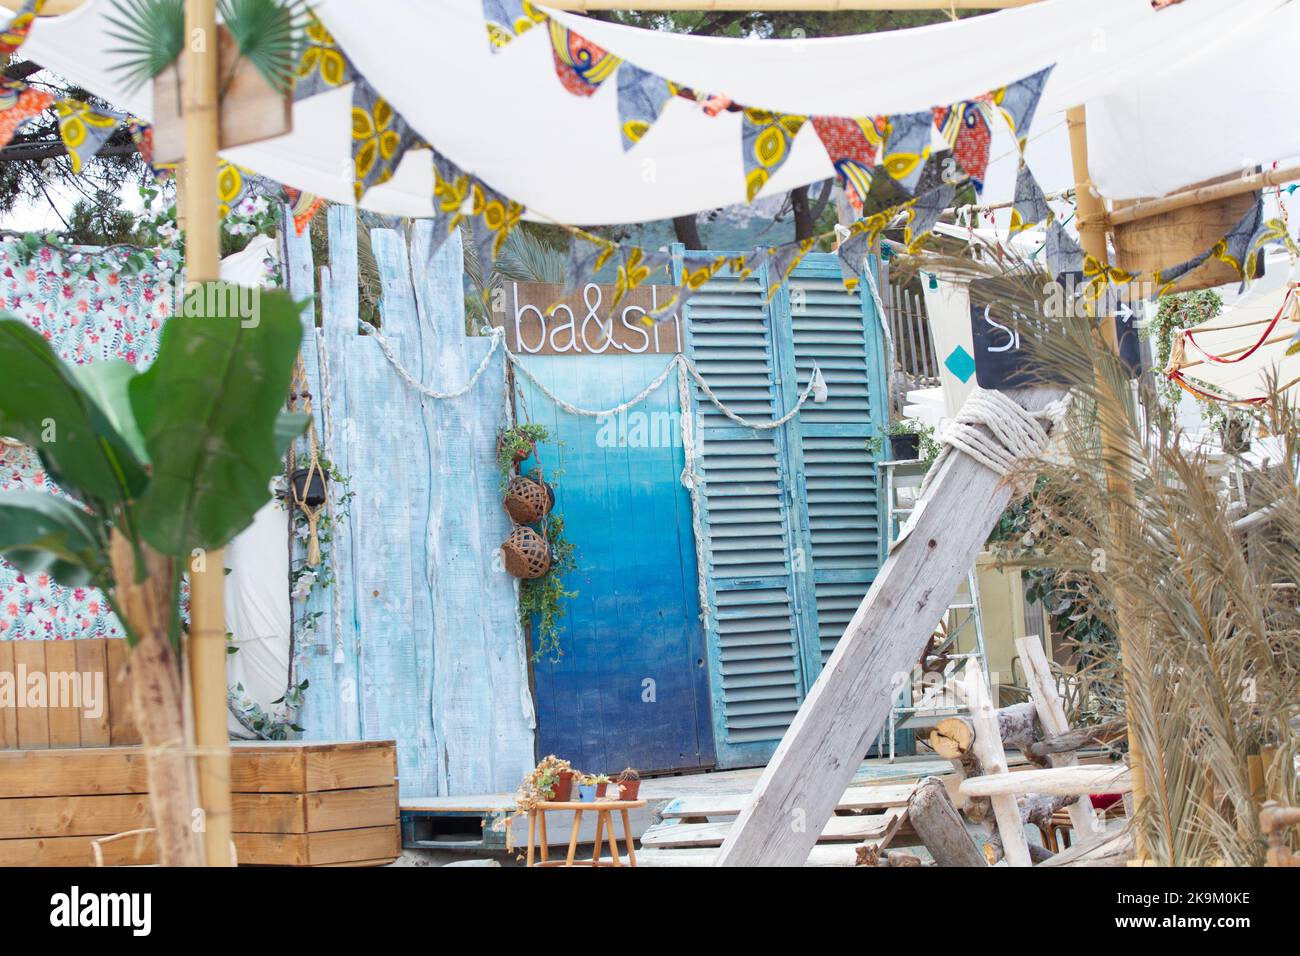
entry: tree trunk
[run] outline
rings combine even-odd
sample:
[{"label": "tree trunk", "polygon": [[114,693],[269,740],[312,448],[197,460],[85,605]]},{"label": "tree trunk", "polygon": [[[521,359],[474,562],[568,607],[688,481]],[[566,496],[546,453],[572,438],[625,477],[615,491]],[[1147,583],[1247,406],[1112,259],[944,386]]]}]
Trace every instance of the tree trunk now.
[{"label": "tree trunk", "polygon": [[908,802],[908,819],[926,848],[930,852],[939,867],[971,866],[978,867],[987,865],[985,858],[967,831],[943,785],[936,777],[928,777],[917,786]]},{"label": "tree trunk", "polygon": [[171,560],[141,545],[147,577],[138,582],[132,545],[120,532],[114,531],[110,548],[117,603],[137,641],[128,656],[127,665],[134,721],[141,735],[149,783],[150,803],[155,827],[159,863],[164,866],[195,866],[199,863],[195,831],[191,828],[192,812],[198,806],[186,751],[183,696],[180,668],[168,636],[171,592],[175,585]]},{"label": "tree trunk", "polygon": [[804,185],[791,190],[790,195],[795,228],[795,239],[800,241],[812,238],[815,234],[815,224],[809,203],[808,186]]},{"label": "tree trunk", "polygon": [[[954,716],[940,721],[929,737],[930,746],[945,759],[959,761],[967,776],[981,775],[980,763],[974,751],[974,729],[968,717]],[[1034,763],[1046,766],[1046,757],[1033,755],[1030,748],[1043,738],[1034,703],[1017,704],[997,710],[996,714],[1003,748],[1018,748]]]},{"label": "tree trunk", "polygon": [[[1019,808],[1022,825],[1029,824],[1046,828],[1055,812],[1060,809],[1073,803],[1077,797],[1030,794],[1020,799]],[[994,827],[984,849],[985,855],[990,865],[1002,858],[1003,849],[999,831]],[[1032,862],[1036,864],[1051,858],[1055,855],[1044,847],[1030,843],[1029,849]]]},{"label": "tree trunk", "polygon": [[696,213],[675,217],[672,219],[677,240],[683,244],[687,249],[704,249],[704,246],[699,232]]}]

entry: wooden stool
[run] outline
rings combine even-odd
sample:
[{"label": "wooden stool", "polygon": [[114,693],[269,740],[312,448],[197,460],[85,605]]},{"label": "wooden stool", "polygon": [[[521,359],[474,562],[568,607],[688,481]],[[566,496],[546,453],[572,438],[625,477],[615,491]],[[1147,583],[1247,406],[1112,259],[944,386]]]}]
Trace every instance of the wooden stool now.
[{"label": "wooden stool", "polygon": [[[620,856],[612,815],[613,811],[620,811],[629,866],[636,867],[636,861],[629,823],[628,810],[646,807],[646,800],[600,800],[592,802],[545,802],[537,804],[529,810],[529,830],[526,866],[605,866],[620,867],[624,865]],[[572,811],[574,816],[567,856],[564,860],[548,860],[546,816],[547,811]],[[583,813],[591,811],[597,813],[597,822],[593,856],[590,860],[575,860]],[[602,842],[607,835],[612,861],[600,861]],[[535,863],[535,849],[539,846],[540,852]]]}]

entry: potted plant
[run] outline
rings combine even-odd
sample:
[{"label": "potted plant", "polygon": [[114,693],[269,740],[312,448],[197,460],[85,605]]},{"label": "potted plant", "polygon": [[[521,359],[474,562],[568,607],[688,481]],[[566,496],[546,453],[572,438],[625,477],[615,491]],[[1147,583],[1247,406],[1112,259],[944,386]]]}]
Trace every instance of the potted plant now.
[{"label": "potted plant", "polygon": [[877,435],[867,440],[866,445],[868,451],[873,454],[880,454],[883,447],[883,439],[888,438],[890,460],[898,462],[923,461],[927,467],[936,459],[941,449],[941,444],[936,440],[934,428],[916,420],[910,419],[903,419],[886,425],[883,435]]},{"label": "potted plant", "polygon": [[561,759],[552,754],[544,757],[523,781],[515,801],[525,810],[538,803],[547,802],[567,802],[571,797],[572,784],[575,773],[569,761]]},{"label": "potted plant", "polygon": [[498,433],[497,444],[497,464],[502,477],[502,487],[503,491],[519,464],[526,460],[535,450],[536,444],[549,440],[549,432],[543,425],[525,422],[502,430]]},{"label": "potted plant", "polygon": [[595,795],[597,799],[603,798],[606,796],[610,780],[609,776],[602,774],[598,774],[590,777],[596,788]]},{"label": "potted plant", "polygon": [[581,777],[578,787],[578,802],[586,803],[595,802],[597,795],[597,781],[595,776],[585,775]]},{"label": "potted plant", "polygon": [[620,800],[634,800],[638,798],[640,782],[639,772],[629,766],[618,775],[618,795]]}]

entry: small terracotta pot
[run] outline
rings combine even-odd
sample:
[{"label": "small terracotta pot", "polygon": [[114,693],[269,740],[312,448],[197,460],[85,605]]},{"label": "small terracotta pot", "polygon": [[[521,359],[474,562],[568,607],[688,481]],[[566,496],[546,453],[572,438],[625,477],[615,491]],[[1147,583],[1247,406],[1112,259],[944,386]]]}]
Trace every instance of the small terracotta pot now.
[{"label": "small terracotta pot", "polygon": [[596,797],[600,798],[605,796],[609,785],[607,782],[596,783]]},{"label": "small terracotta pot", "polygon": [[570,771],[561,771],[553,788],[552,802],[566,802],[571,799],[574,774]]},{"label": "small terracotta pot", "polygon": [[638,780],[618,781],[619,797],[622,800],[634,800],[638,798],[640,782],[642,781]]}]

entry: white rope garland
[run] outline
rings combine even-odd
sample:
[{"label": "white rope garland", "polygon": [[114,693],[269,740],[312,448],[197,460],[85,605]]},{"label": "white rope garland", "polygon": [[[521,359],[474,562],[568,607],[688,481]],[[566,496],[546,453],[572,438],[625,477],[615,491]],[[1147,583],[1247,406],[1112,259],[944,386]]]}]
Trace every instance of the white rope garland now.
[{"label": "white rope garland", "polygon": [[937,437],[943,444],[942,451],[927,473],[919,493],[924,496],[933,477],[938,474],[941,465],[954,450],[966,454],[1001,476],[1009,475],[1020,461],[1036,457],[1044,451],[1049,441],[1052,426],[1062,418],[1068,405],[1068,396],[1053,402],[1040,411],[1030,412],[1001,392],[976,388],[966,400],[956,417],[944,423]]},{"label": "white rope garland", "polygon": [[489,336],[492,340],[490,348],[469,380],[459,388],[446,392],[439,392],[424,385],[408,371],[396,357],[389,343],[379,330],[364,319],[358,319],[360,325],[364,327],[376,341],[386,358],[406,384],[424,396],[437,400],[445,400],[458,398],[469,392],[477,383],[488,367],[495,352],[502,344],[504,330],[499,328],[489,329]]}]

